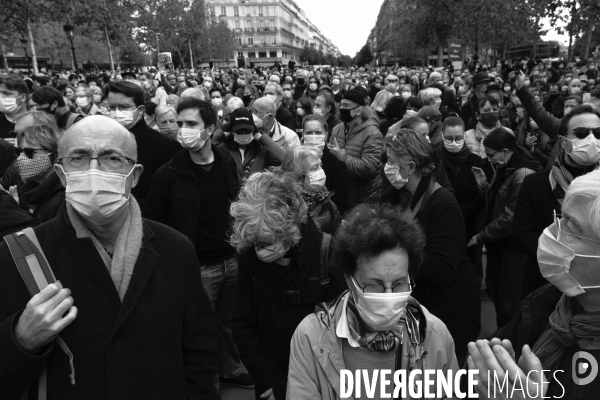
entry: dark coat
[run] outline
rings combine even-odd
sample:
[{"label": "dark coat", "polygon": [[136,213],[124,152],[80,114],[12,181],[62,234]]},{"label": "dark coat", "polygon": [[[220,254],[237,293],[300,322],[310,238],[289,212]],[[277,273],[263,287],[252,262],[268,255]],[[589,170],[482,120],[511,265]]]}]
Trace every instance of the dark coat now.
[{"label": "dark coat", "polygon": [[217,393],[213,380],[217,372],[217,327],[214,312],[202,285],[199,266],[193,244],[177,231],[156,222],[144,220],[142,246],[127,293],[122,304],[108,271],[90,238],[77,239],[64,207],[56,218],[35,228],[36,235],[52,269],[65,288],[69,288],[78,310],[77,318],[59,334],[74,355],[76,385],[71,385],[69,361],[59,346],[51,344],[40,355],[30,355],[20,348],[14,337],[14,325],[31,297],[5,243],[0,243],[0,361],[0,399],[16,399],[23,390],[38,377],[45,364],[48,371],[48,399],[74,399],[217,399]]},{"label": "dark coat", "polygon": [[297,130],[296,129],[296,122],[293,113],[281,104],[277,109],[275,117],[278,122],[282,125],[288,128],[293,131]]},{"label": "dark coat", "polygon": [[9,193],[0,189],[0,238],[1,238],[8,234],[13,233],[28,227],[32,227],[40,224],[42,219],[38,216],[33,216],[26,211],[20,208],[18,204]]},{"label": "dark coat", "polygon": [[[200,191],[204,189],[209,190],[211,188],[201,188],[197,182],[188,150],[183,149],[171,160],[160,168],[154,175],[151,188],[143,210],[144,217],[167,225],[188,237],[192,243],[196,243],[197,239],[199,211],[200,209]],[[237,196],[241,179],[234,161],[228,152],[213,146],[215,161],[220,164],[223,175],[222,179],[228,183],[229,191],[229,200],[234,201]]]},{"label": "dark coat", "polygon": [[[455,342],[457,351],[466,351],[467,343],[476,339],[480,331],[480,286],[465,248],[467,240],[461,209],[453,195],[443,187],[433,192],[416,217],[426,233],[427,242],[423,254],[423,261],[415,277],[416,287],[412,295],[434,315],[441,319],[447,326]],[[382,201],[400,206],[400,195],[405,189],[398,190],[391,188],[382,196]],[[423,177],[410,204],[412,209],[426,191],[430,181],[430,177]]]},{"label": "dark coat", "polygon": [[147,126],[145,121],[142,117],[139,122],[130,129],[130,132],[134,134],[137,144],[138,160],[138,164],[143,165],[144,169],[135,188],[131,189],[131,194],[135,197],[142,209],[146,197],[150,188],[153,174],[164,164],[174,157],[182,148],[180,144],[176,141],[168,138],[159,132]]},{"label": "dark coat", "polygon": [[296,305],[287,304],[279,297],[272,299],[263,298],[268,293],[280,290],[296,290],[311,287],[319,287],[321,263],[320,254],[322,234],[310,217],[302,230],[303,238],[297,246],[289,251],[293,253],[290,266],[285,268],[273,263],[263,263],[257,257],[253,247],[245,253],[239,254],[236,301],[231,320],[234,338],[242,361],[255,381],[256,398],[272,387],[276,399],[285,399],[286,391],[291,339],[296,328],[305,317],[313,312],[316,305],[322,301],[329,301],[335,298],[347,288],[344,279],[331,274],[331,284],[318,301]]},{"label": "dark coat", "polygon": [[7,141],[0,138],[0,178],[2,178],[7,170],[13,163],[17,158],[14,146]]},{"label": "dark coat", "polygon": [[337,207],[340,213],[345,213],[348,208],[348,183],[349,179],[346,164],[333,155],[325,145],[323,150],[322,163],[322,167],[326,175],[326,181],[325,185],[329,191],[335,192],[331,199]]}]

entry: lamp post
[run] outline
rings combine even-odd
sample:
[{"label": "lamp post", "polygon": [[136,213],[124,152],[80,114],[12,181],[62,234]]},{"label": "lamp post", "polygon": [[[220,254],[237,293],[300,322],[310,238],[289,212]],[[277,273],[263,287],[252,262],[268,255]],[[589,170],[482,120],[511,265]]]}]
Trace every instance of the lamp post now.
[{"label": "lamp post", "polygon": [[127,67],[129,64],[129,56],[130,58],[129,52],[126,51],[123,55],[124,63]]},{"label": "lamp post", "polygon": [[29,40],[21,38],[20,41],[23,47],[25,55],[25,57],[27,61],[27,67],[29,71],[31,68],[29,58],[27,51],[27,47],[28,41]]},{"label": "lamp post", "polygon": [[71,47],[74,66],[75,71],[77,71],[78,64],[77,62],[75,50],[73,42],[74,38],[74,26],[69,24],[67,24],[63,26],[63,28],[67,36],[70,41]]}]

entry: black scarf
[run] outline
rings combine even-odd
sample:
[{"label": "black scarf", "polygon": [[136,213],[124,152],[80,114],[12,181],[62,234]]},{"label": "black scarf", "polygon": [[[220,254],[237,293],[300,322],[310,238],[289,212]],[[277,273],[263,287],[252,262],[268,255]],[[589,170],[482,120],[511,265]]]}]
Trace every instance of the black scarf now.
[{"label": "black scarf", "polygon": [[325,201],[329,199],[331,193],[325,189],[318,192],[313,192],[303,188],[303,196],[309,210],[309,212],[313,210],[320,204]]},{"label": "black scarf", "polygon": [[448,161],[445,165],[451,170],[454,176],[458,175],[460,168],[466,161],[471,153],[470,149],[468,147],[465,143],[460,151],[455,153],[449,151],[442,145],[441,153],[444,159]]}]

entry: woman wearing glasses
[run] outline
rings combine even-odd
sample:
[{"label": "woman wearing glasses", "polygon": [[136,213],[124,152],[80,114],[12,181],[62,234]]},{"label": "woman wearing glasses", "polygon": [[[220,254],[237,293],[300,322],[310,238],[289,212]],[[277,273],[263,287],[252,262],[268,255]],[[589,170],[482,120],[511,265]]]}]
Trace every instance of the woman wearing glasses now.
[{"label": "woman wearing glasses", "polygon": [[[354,377],[357,370],[366,370],[371,380],[376,370],[405,370],[407,374],[414,369],[454,370],[458,368],[453,340],[445,325],[413,296],[420,284],[417,277],[422,274],[428,257],[424,232],[409,213],[399,213],[396,207],[385,205],[359,205],[350,214],[337,232],[332,259],[335,269],[343,274],[349,289],[329,304],[321,303],[297,328],[292,339],[288,379],[287,398],[300,399],[341,399],[341,370],[349,370]],[[362,393],[366,393],[364,384],[355,381]],[[393,380],[385,390],[392,394],[394,385]],[[378,397],[380,376],[375,386]]]},{"label": "woman wearing glasses", "polygon": [[446,324],[456,344],[457,356],[460,362],[466,355],[466,344],[478,336],[480,329],[480,288],[465,248],[467,239],[462,212],[453,195],[439,183],[434,175],[435,168],[435,154],[432,147],[421,134],[409,129],[401,129],[388,134],[385,141],[388,161],[384,168],[385,176],[392,186],[384,191],[381,202],[393,204],[398,210],[410,212],[423,227],[427,233],[423,264],[414,278],[418,286],[412,295],[431,312]]},{"label": "woman wearing glasses", "polygon": [[[541,274],[549,283],[532,293],[522,301],[519,311],[509,323],[495,332],[489,344],[481,341],[469,345],[471,361],[468,368],[495,371],[500,377],[509,368],[520,373],[519,367],[527,366],[533,373],[528,376],[539,377],[534,371],[544,370],[546,381],[550,381],[539,397],[550,398],[566,397],[579,400],[597,398],[600,390],[600,381],[597,377],[597,362],[600,358],[600,346],[597,339],[600,335],[600,216],[600,171],[595,170],[573,180],[567,190],[561,208],[562,215],[550,214],[551,225],[546,227],[537,242],[536,256]],[[532,393],[539,381],[529,380],[529,389]],[[482,396],[486,389],[478,387],[478,391]],[[512,380],[505,389],[512,391]]]},{"label": "woman wearing glasses", "polygon": [[521,294],[521,289],[527,257],[517,249],[511,238],[514,228],[513,216],[518,197],[525,177],[532,174],[541,169],[540,164],[527,152],[518,147],[515,135],[504,127],[500,127],[490,131],[482,141],[486,156],[496,171],[489,186],[483,171],[477,168],[473,169],[479,190],[485,194],[486,206],[485,226],[482,231],[473,236],[468,243],[467,247],[485,244],[488,250],[487,257],[487,274],[490,279],[492,294],[496,311],[497,326],[502,326],[508,323],[517,310]]},{"label": "woman wearing glasses", "polygon": [[17,121],[15,127],[17,151],[18,155],[15,165],[7,170],[6,175],[0,180],[0,184],[8,191],[22,208],[28,211],[33,215],[39,215],[43,223],[56,216],[65,198],[65,189],[52,167],[54,154],[57,150],[60,133],[55,117],[43,111],[29,111],[21,116]]}]

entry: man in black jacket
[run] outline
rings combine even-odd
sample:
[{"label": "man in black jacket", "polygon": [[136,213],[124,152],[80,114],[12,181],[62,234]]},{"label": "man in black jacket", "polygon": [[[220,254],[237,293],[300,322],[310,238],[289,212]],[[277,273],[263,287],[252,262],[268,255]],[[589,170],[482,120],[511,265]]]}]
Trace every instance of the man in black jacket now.
[{"label": "man in black jacket", "polygon": [[[183,148],[170,162],[161,167],[155,174],[144,209],[144,215],[148,218],[165,224],[187,236],[195,246],[200,265],[203,284],[217,315],[220,336],[219,345],[220,356],[219,365],[219,376],[221,381],[247,388],[253,388],[253,382],[249,375],[242,373],[241,361],[232,337],[230,318],[232,312],[237,272],[237,259],[234,249],[229,245],[227,233],[230,224],[229,207],[236,197],[241,180],[235,162],[228,152],[212,146],[211,137],[216,128],[217,116],[211,104],[205,101],[193,98],[184,98],[177,109]],[[254,126],[252,120],[246,116],[245,121],[238,121],[233,114],[230,128],[235,131],[240,123],[252,132]]]},{"label": "man in black jacket", "polygon": [[[572,152],[578,142],[583,142],[586,136],[592,135],[591,130],[600,128],[600,112],[595,110],[589,105],[582,105],[574,108],[561,120],[559,127],[560,153],[554,162],[551,168],[543,170],[525,177],[519,194],[513,219],[514,231],[512,239],[519,251],[528,256],[529,260],[525,267],[525,276],[522,292],[522,298],[547,283],[540,273],[537,261],[537,255],[538,239],[545,228],[553,223],[554,212],[561,214],[561,206],[566,190],[573,179],[594,170],[600,161],[600,155],[595,150],[595,142],[590,153]],[[583,132],[584,138],[578,137],[574,131],[578,128],[585,128]]]},{"label": "man in black jacket", "polygon": [[273,82],[271,82],[266,85],[263,93],[263,97],[269,97],[274,102],[277,109],[275,117],[278,122],[282,125],[294,131],[296,130],[296,124],[294,114],[283,105],[283,96],[284,96],[282,87],[278,84]]},{"label": "man in black jacket", "polygon": [[110,117],[118,122],[130,131],[136,137],[138,160],[144,167],[144,172],[137,186],[131,192],[143,208],[144,201],[150,188],[152,175],[164,164],[170,160],[181,148],[180,144],[157,131],[147,126],[144,117],[144,91],[135,83],[126,81],[110,82],[107,101],[110,112]]},{"label": "man in black jacket", "polygon": [[[67,132],[60,140],[55,169],[67,191],[67,199],[57,217],[35,228],[37,239],[58,281],[48,285],[39,293],[31,297],[6,243],[0,243],[0,392],[2,399],[18,399],[28,387],[31,393],[37,392],[36,380],[45,367],[47,371],[46,397],[67,400],[84,399],[218,399],[213,380],[216,373],[218,335],[214,313],[201,282],[200,270],[193,246],[185,236],[161,224],[143,219],[138,205],[130,191],[139,181],[144,166],[138,164],[134,138],[125,128],[103,116],[90,116]],[[66,346],[56,344],[58,334],[62,340]],[[102,187],[101,195],[94,189]]]},{"label": "man in black jacket", "polygon": [[58,127],[62,130],[66,130],[76,123],[83,119],[84,115],[71,112],[66,103],[61,93],[56,89],[52,87],[43,87],[33,92],[31,99],[36,110],[45,112],[56,117]]}]

